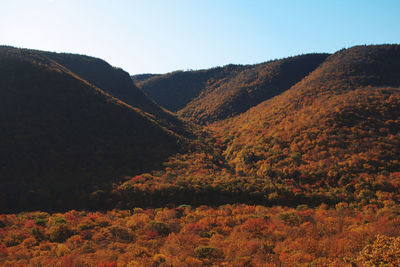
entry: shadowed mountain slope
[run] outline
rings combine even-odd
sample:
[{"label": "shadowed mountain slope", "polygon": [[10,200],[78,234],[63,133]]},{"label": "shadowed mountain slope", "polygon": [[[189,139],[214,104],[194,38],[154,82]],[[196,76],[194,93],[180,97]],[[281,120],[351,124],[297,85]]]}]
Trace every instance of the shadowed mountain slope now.
[{"label": "shadowed mountain slope", "polygon": [[121,69],[112,66],[103,60],[83,55],[63,53],[54,53],[46,52],[44,55],[62,65],[86,81],[128,104],[133,107],[138,108],[147,113],[152,115],[158,122],[169,129],[184,135],[189,134],[190,130],[186,128],[189,126],[185,124],[172,113],[162,108],[145,95],[142,90],[136,87],[128,73]]},{"label": "shadowed mountain slope", "polygon": [[138,83],[144,82],[150,79],[151,78],[160,76],[163,74],[157,74],[145,73],[147,74],[142,74],[132,75],[131,78],[134,82],[135,83],[137,84]]},{"label": "shadowed mountain slope", "polygon": [[[233,76],[246,67],[238,65],[227,65],[227,66],[195,71],[177,71],[161,75],[154,76],[137,83],[140,88],[160,105],[165,108],[174,112],[182,109],[191,101],[197,97],[204,89],[209,84],[224,79],[229,76]],[[132,80],[140,79],[141,75],[135,75]]]},{"label": "shadowed mountain slope", "polygon": [[41,209],[58,209],[84,207],[85,194],[95,185],[100,187],[108,182],[120,180],[124,176],[156,168],[171,154],[182,151],[185,139],[159,124],[154,117],[115,98],[77,75],[39,51],[0,47],[0,124],[2,128],[0,139],[1,162],[0,167],[0,181],[2,189],[0,196],[0,210]]}]

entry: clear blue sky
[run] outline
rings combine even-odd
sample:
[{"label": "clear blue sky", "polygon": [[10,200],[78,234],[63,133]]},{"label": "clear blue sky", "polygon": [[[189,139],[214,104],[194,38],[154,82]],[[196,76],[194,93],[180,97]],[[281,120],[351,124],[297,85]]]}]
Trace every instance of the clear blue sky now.
[{"label": "clear blue sky", "polygon": [[145,73],[163,73],[180,69],[200,69],[232,63],[242,64],[257,63],[272,59],[312,52],[333,52],[342,48],[360,44],[400,43],[400,0],[394,0],[264,0],[90,0],[0,0],[0,44],[51,51],[79,53],[102,58],[115,66],[121,67],[132,74]]}]

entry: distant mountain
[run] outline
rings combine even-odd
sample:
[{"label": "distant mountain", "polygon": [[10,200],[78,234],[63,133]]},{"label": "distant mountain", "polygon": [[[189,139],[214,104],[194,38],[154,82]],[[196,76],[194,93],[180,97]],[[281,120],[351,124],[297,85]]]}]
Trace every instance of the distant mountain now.
[{"label": "distant mountain", "polygon": [[[156,119],[161,117],[168,118],[174,117],[159,108],[134,86],[125,72],[111,67],[102,60],[82,56],[50,53],[9,47],[0,47],[0,123],[2,130],[0,134],[0,183],[2,189],[0,193],[0,211],[12,210],[84,208],[88,192],[92,191],[94,186],[101,187],[114,181],[119,181],[125,176],[157,168],[170,155],[184,150],[186,141],[185,137],[165,127]],[[113,97],[107,93],[112,93],[126,99],[131,105]]]},{"label": "distant mountain", "polygon": [[237,115],[262,102],[285,91],[312,71],[325,60],[328,54],[308,54],[264,63],[246,67],[238,73],[213,82],[209,82],[199,95],[178,112],[180,116],[202,124],[216,121]]},{"label": "distant mountain", "polygon": [[[235,75],[238,71],[244,69],[244,66],[236,65],[226,65],[228,66],[214,68],[205,70],[191,71],[177,71],[161,75],[154,76],[137,83],[140,88],[160,105],[165,108],[171,111],[176,112],[184,107],[201,93],[209,82],[217,81],[231,75]],[[133,77],[139,77],[137,75]]]},{"label": "distant mountain", "polygon": [[308,184],[319,187],[325,184],[341,186],[343,190],[351,190],[350,181],[376,178],[364,178],[373,175],[387,175],[400,171],[400,45],[380,45],[378,46],[358,46],[340,51],[327,58],[324,63],[304,79],[282,94],[264,102],[235,118],[218,123],[214,128],[226,139],[225,157],[236,169],[237,173],[294,179],[295,184]]},{"label": "distant mountain", "polygon": [[142,74],[132,75],[131,78],[135,83],[139,83],[144,82],[149,79],[155,77],[161,76],[163,74],[155,74],[145,73],[147,74]]},{"label": "distant mountain", "polygon": [[312,71],[325,60],[328,54],[309,54],[253,65],[233,65],[207,70],[188,72],[177,72],[151,78],[140,83],[140,87],[151,97],[162,106],[173,111],[177,111],[180,116],[201,124],[212,122],[227,118],[241,113],[269,98],[279,94],[288,89]]}]

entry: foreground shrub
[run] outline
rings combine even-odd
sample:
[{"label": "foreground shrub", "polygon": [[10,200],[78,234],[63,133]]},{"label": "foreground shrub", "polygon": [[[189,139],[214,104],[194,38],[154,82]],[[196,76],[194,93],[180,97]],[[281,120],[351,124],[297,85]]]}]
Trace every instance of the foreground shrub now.
[{"label": "foreground shrub", "polygon": [[194,251],[195,254],[197,258],[204,259],[216,259],[224,257],[222,251],[216,248],[211,247],[207,246],[198,246]]},{"label": "foreground shrub", "polygon": [[66,241],[69,237],[73,235],[73,233],[71,229],[66,225],[64,224],[58,224],[60,225],[56,225],[50,228],[48,232],[50,241],[54,242],[58,242],[61,243]]},{"label": "foreground shrub", "polygon": [[360,262],[368,266],[400,266],[400,237],[394,238],[396,237],[389,237],[382,235],[377,235],[376,239],[373,243],[368,245],[361,251],[359,259]]}]

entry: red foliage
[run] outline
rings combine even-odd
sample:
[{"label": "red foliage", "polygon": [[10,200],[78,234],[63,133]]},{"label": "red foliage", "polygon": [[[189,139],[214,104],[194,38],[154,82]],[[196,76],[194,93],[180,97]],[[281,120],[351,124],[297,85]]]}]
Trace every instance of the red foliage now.
[{"label": "red foliage", "polygon": [[159,235],[160,234],[156,231],[150,230],[146,230],[145,232],[147,240],[148,239],[154,239],[158,237]]},{"label": "red foliage", "polygon": [[25,222],[25,227],[27,228],[31,228],[37,225],[36,224],[33,220],[29,220]]},{"label": "red foliage", "polygon": [[8,250],[5,244],[0,244],[0,257],[7,257],[9,254]]}]

